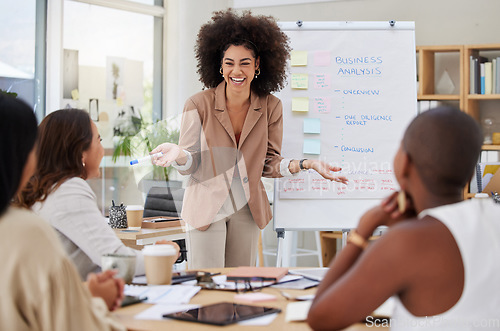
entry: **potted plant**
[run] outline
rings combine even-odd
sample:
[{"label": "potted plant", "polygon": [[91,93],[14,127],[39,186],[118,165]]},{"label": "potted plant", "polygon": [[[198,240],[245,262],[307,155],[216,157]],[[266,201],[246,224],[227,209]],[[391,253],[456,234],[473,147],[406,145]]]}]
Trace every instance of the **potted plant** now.
[{"label": "potted plant", "polygon": [[18,94],[14,92],[5,91],[1,89],[0,88],[0,93],[3,94],[11,96],[15,98],[16,98]]},{"label": "potted plant", "polygon": [[[169,142],[177,144],[179,139],[179,129],[169,121],[163,120],[152,123],[146,122],[141,114],[137,115],[132,112],[132,115],[128,117],[123,116],[119,117],[115,123],[114,132],[116,138],[112,159],[115,163],[119,156],[128,156],[132,158],[140,158],[147,155],[157,146],[162,143]],[[150,165],[146,167],[142,166],[136,168],[139,175],[139,188],[146,194],[152,186],[169,187],[182,187],[181,181],[171,181],[170,178],[172,167],[163,167]]]}]

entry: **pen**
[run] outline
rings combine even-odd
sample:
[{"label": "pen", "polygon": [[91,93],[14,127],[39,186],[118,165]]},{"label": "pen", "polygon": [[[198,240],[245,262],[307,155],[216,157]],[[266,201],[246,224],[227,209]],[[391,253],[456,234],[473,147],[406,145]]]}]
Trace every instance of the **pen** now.
[{"label": "pen", "polygon": [[130,165],[134,165],[136,164],[148,162],[150,161],[152,157],[159,157],[163,155],[163,153],[161,152],[159,152],[157,153],[143,157],[143,158],[132,160],[130,161]]}]

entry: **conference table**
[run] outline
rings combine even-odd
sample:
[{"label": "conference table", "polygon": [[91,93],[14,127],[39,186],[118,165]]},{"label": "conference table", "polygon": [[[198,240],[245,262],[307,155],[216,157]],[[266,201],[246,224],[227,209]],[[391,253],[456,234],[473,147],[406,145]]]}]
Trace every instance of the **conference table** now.
[{"label": "conference table", "polygon": [[[121,308],[112,313],[115,319],[125,326],[130,330],[144,331],[167,330],[171,331],[202,330],[221,328],[228,331],[245,330],[245,331],[282,330],[292,331],[311,330],[306,322],[285,322],[285,316],[287,304],[294,301],[287,300],[280,292],[280,289],[268,287],[262,289],[263,293],[275,295],[277,300],[251,304],[255,305],[280,308],[281,312],[276,317],[271,324],[264,326],[243,326],[235,324],[220,327],[192,322],[180,321],[170,319],[158,320],[138,320],[134,319],[135,315],[151,307],[150,304],[141,303]],[[203,289],[191,299],[190,304],[205,305],[224,301],[227,302],[238,302],[234,300],[235,292]],[[304,290],[295,290],[289,289],[283,290],[293,296],[311,294],[315,293],[317,287]],[[346,329],[350,331],[365,331],[371,328],[362,323],[358,323]],[[201,270],[213,273],[221,272],[223,275],[232,269],[225,268],[223,269],[207,269]]]},{"label": "conference table", "polygon": [[157,241],[161,240],[165,240],[169,241],[176,240],[185,239],[186,235],[184,230],[182,226],[174,226],[176,227],[171,227],[155,229],[141,228],[143,229],[130,231],[129,229],[113,229],[118,238],[127,246],[136,249],[142,249],[144,245],[154,244]]}]

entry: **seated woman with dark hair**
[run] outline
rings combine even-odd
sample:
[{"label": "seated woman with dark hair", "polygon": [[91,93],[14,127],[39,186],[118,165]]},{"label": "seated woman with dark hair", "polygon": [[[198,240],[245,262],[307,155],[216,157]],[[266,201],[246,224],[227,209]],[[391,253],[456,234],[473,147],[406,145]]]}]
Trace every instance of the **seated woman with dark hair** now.
[{"label": "seated woman with dark hair", "polygon": [[22,101],[0,94],[0,226],[0,261],[2,261],[2,270],[0,274],[0,330],[44,330],[48,331],[89,330],[125,330],[111,318],[108,309],[113,309],[119,306],[123,297],[123,280],[113,278],[115,273],[110,271],[98,275],[92,274],[87,279],[87,289],[82,282],[74,266],[62,248],[55,232],[45,221],[27,209],[9,206],[12,199],[24,186],[35,170],[37,161],[34,147],[37,134],[37,121],[31,108]]},{"label": "seated woman with dark hair", "polygon": [[[100,173],[99,167],[104,154],[100,136],[95,125],[86,111],[75,109],[66,109],[56,111],[46,116],[40,125],[37,149],[38,165],[33,176],[18,198],[20,205],[30,208],[51,224],[57,231],[66,251],[75,264],[83,280],[91,272],[100,271],[102,254],[109,254],[136,255],[136,275],[145,274],[144,261],[142,252],[125,246],[110,227],[97,206],[96,197],[86,180],[99,177]],[[166,240],[157,243],[167,244]],[[171,243],[177,249],[177,244]]]},{"label": "seated woman with dark hair", "polygon": [[[394,161],[394,172],[401,189],[362,216],[356,230],[351,231],[347,245],[333,261],[327,274],[319,287],[308,316],[308,323],[314,330],[338,330],[362,320],[391,296],[395,296],[395,310],[390,321],[391,330],[498,330],[500,326],[500,208],[490,199],[474,199],[463,201],[463,189],[472,176],[481,150],[483,136],[477,123],[468,115],[456,109],[443,106],[423,113],[414,119],[407,129]],[[387,233],[370,245],[367,240],[378,226],[389,226]],[[367,319],[368,326],[375,326],[373,319]]]}]

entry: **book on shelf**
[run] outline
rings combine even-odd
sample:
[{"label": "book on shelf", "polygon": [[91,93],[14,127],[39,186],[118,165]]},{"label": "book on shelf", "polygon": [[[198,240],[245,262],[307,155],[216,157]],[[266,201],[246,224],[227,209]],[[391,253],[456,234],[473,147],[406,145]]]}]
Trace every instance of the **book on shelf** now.
[{"label": "book on shelf", "polygon": [[497,59],[495,58],[493,59],[492,60],[492,91],[491,93],[495,94],[496,92],[497,79],[496,75],[497,69]]},{"label": "book on shelf", "polygon": [[496,88],[495,92],[496,94],[500,94],[500,56],[496,58],[496,64],[497,62],[496,69],[495,77],[496,83]]},{"label": "book on shelf", "polygon": [[484,95],[485,93],[485,63],[480,63],[480,94]]},{"label": "book on shelf", "polygon": [[476,58],[475,60],[474,56],[470,56],[469,63],[470,74],[469,81],[469,94],[475,94],[476,92]]},{"label": "book on shelf", "polygon": [[481,94],[492,94],[492,62],[485,62],[484,65],[484,93]]},{"label": "book on shelf", "polygon": [[482,94],[482,88],[484,87],[484,83],[481,82],[481,67],[484,67],[484,63],[488,61],[487,57],[471,55],[470,58],[470,87],[469,94]]}]

